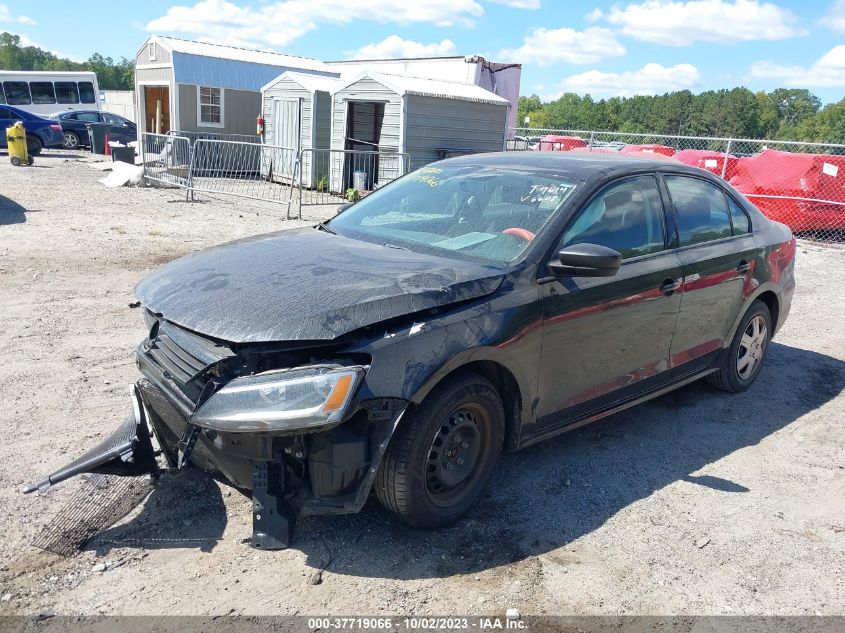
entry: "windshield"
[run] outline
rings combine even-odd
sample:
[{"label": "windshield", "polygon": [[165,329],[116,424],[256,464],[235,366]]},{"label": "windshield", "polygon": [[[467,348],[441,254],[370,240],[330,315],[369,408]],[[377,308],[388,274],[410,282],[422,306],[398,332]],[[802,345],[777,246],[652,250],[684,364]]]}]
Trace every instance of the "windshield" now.
[{"label": "windshield", "polygon": [[578,183],[549,172],[524,171],[501,167],[485,167],[476,165],[428,166],[417,170],[366,197],[332,220],[329,226],[338,234],[371,242],[458,259],[497,264],[512,264],[519,259],[535,237],[576,188]]}]

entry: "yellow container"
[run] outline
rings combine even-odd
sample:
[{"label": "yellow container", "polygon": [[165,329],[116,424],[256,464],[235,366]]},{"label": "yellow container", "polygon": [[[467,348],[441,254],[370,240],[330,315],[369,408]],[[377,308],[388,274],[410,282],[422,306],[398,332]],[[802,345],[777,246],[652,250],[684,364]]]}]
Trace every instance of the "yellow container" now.
[{"label": "yellow container", "polygon": [[16,166],[33,164],[33,158],[28,155],[26,137],[26,132],[22,122],[18,121],[13,126],[6,128],[6,136],[8,151],[11,163]]}]

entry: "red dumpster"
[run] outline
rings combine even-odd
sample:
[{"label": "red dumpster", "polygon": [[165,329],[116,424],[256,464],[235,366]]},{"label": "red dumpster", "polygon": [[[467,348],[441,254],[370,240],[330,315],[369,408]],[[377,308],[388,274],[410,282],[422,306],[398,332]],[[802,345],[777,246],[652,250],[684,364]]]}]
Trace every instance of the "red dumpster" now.
[{"label": "red dumpster", "polygon": [[619,150],[623,153],[659,154],[672,157],[675,153],[674,148],[657,144],[630,144]]},{"label": "red dumpster", "polygon": [[536,147],[537,151],[568,151],[580,147],[586,147],[587,143],[580,137],[574,136],[544,135],[540,140]]}]

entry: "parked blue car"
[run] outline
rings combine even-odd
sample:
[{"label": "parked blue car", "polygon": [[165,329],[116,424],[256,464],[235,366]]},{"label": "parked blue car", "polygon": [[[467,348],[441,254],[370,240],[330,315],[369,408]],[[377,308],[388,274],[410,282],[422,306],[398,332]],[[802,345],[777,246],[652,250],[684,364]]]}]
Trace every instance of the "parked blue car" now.
[{"label": "parked blue car", "polygon": [[99,112],[95,110],[73,110],[65,112],[61,112],[53,116],[57,117],[63,130],[63,147],[67,149],[75,149],[81,146],[90,146],[90,141],[86,123],[110,123],[109,140],[126,144],[137,140],[137,131],[135,123],[119,115],[107,112]]},{"label": "parked blue car", "polygon": [[38,155],[44,147],[62,147],[63,135],[61,124],[56,120],[45,118],[8,105],[0,105],[0,148],[7,148],[5,129],[22,120],[27,133],[27,147],[29,155]]}]

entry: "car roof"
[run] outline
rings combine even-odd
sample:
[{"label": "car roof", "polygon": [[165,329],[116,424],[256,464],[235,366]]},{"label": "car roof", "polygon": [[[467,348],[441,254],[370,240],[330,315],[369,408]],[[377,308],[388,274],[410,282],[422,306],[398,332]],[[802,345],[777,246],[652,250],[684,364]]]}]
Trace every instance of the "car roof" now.
[{"label": "car roof", "polygon": [[445,164],[480,168],[494,166],[513,169],[536,170],[552,172],[559,176],[583,182],[612,177],[617,177],[626,173],[640,173],[648,171],[674,172],[706,177],[710,180],[719,181],[710,172],[678,162],[654,159],[634,154],[577,152],[510,151],[493,153],[473,154],[437,161],[437,165]]}]

